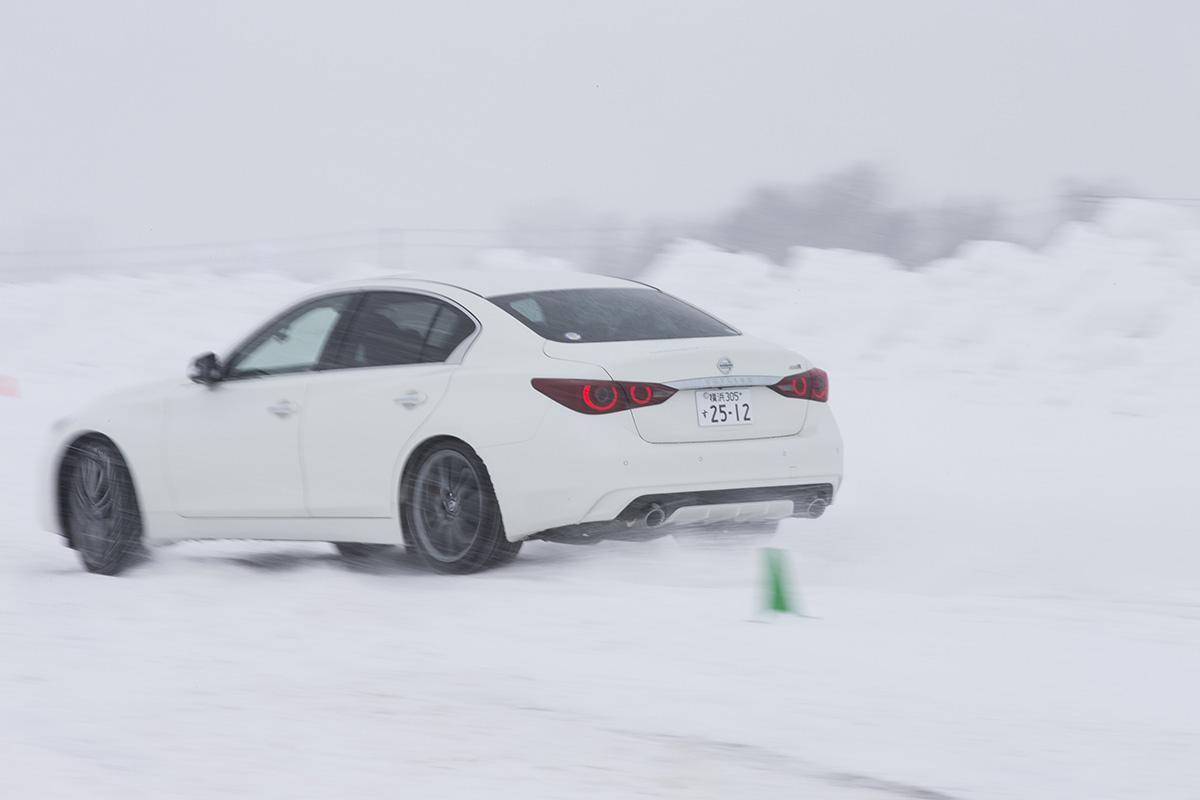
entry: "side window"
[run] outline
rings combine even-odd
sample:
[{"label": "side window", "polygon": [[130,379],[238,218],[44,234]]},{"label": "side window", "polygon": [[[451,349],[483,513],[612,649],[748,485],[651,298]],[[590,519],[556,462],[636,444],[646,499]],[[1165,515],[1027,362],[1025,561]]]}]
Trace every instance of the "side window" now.
[{"label": "side window", "polygon": [[395,292],[377,292],[369,294],[351,323],[335,361],[338,367],[369,367],[442,362],[472,331],[475,325],[465,314],[448,304],[428,296]]},{"label": "side window", "polygon": [[338,295],[307,303],[287,313],[281,318],[271,323],[249,340],[233,358],[228,371],[228,378],[238,378],[272,375],[313,370],[319,365],[327,345],[349,301],[349,295]]},{"label": "side window", "polygon": [[435,362],[445,361],[458,346],[474,331],[475,325],[471,319],[458,309],[446,304],[440,304],[439,310],[432,320],[430,330],[425,343],[424,360]]}]

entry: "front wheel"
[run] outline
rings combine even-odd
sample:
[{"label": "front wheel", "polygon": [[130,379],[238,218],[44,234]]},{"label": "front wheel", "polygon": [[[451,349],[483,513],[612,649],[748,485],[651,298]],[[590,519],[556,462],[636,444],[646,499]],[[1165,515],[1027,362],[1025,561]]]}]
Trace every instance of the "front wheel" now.
[{"label": "front wheel", "polygon": [[71,547],[77,551],[86,569],[97,574],[116,575],[141,558],[145,552],[142,543],[142,523],[130,473],[119,451],[109,441],[91,438],[74,446],[69,467],[63,484],[66,532]]},{"label": "front wheel", "polygon": [[424,562],[435,571],[460,574],[474,572],[510,561],[521,549],[521,542],[509,542],[505,535],[499,507],[490,478],[484,465],[471,449],[461,442],[448,441],[439,443],[425,452],[413,466],[407,479],[402,519],[409,540]]}]

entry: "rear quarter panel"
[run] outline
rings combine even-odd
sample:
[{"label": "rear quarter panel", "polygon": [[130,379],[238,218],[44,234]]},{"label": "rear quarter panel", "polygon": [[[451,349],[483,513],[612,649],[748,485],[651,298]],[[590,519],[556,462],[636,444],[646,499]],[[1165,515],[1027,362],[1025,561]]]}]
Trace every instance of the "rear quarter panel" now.
[{"label": "rear quarter panel", "polygon": [[[436,412],[415,435],[396,466],[396,486],[413,451],[432,438],[446,436],[460,439],[475,449],[487,467],[504,514],[515,513],[521,503],[528,477],[520,464],[496,457],[508,447],[539,438],[548,414],[561,409],[533,388],[531,381],[534,377],[608,378],[601,368],[550,359],[541,354],[539,341],[526,348],[492,348],[482,337],[451,379],[450,389]],[[555,454],[548,450],[543,456],[551,459]]]}]

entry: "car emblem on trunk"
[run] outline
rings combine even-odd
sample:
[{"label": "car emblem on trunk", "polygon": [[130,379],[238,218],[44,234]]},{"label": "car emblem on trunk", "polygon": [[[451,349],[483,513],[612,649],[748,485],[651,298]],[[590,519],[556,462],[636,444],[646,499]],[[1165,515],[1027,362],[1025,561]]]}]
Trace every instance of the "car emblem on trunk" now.
[{"label": "car emblem on trunk", "polygon": [[727,357],[721,357],[717,362],[717,367],[720,372],[725,375],[730,374],[733,368],[733,362]]}]

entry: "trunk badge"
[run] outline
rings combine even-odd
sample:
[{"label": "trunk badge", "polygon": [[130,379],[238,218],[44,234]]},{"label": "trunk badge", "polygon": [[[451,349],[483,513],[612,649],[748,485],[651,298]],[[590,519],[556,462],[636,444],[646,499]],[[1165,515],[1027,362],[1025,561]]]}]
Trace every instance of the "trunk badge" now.
[{"label": "trunk badge", "polygon": [[733,362],[727,357],[721,357],[717,362],[717,367],[720,372],[725,375],[730,374],[733,369]]}]

